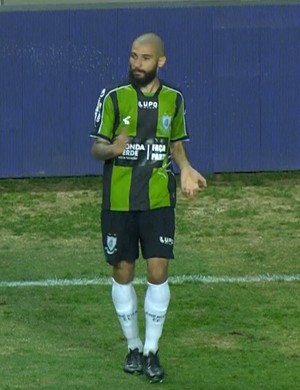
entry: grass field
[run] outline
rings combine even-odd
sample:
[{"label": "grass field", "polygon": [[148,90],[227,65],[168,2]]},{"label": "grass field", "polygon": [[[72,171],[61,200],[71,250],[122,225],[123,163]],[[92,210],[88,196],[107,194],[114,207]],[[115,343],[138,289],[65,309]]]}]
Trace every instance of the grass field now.
[{"label": "grass field", "polygon": [[[227,174],[208,177],[208,187],[194,202],[186,201],[179,192],[176,217],[177,231],[175,250],[176,258],[170,267],[172,297],[160,348],[161,359],[166,372],[166,381],[161,385],[150,385],[143,376],[133,378],[123,373],[122,368],[126,347],[111,303],[109,282],[110,268],[106,265],[102,252],[98,222],[101,199],[101,178],[6,180],[0,182],[0,389],[102,389],[106,390],[143,389],[160,386],[164,389],[227,390],[299,390],[300,383],[300,172],[287,173]],[[139,282],[135,287],[139,298],[141,335],[144,325],[142,308],[145,285]],[[139,259],[137,269],[137,278],[144,278],[144,261]],[[88,281],[96,278],[97,284],[76,285],[76,280],[83,279]],[[68,280],[71,285],[62,285],[61,280]],[[29,281],[37,281],[37,286],[30,286]],[[46,279],[48,284],[41,286]]]}]

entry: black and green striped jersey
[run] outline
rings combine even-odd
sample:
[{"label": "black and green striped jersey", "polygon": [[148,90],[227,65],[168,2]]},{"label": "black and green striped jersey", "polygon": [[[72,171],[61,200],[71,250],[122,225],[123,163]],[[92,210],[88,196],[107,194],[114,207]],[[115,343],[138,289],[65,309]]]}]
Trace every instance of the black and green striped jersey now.
[{"label": "black and green striped jersey", "polygon": [[111,142],[119,135],[122,129],[127,128],[129,141],[122,155],[110,160],[105,161],[103,169],[103,209],[118,211],[146,210],[164,207],[174,207],[176,199],[176,184],[172,166],[170,151],[170,142],[188,139],[185,120],[184,96],[177,90],[161,82],[160,87],[155,94],[149,95],[143,94],[138,87],[128,83],[108,90],[103,90],[100,95],[95,112],[95,131],[92,136],[101,137]]}]

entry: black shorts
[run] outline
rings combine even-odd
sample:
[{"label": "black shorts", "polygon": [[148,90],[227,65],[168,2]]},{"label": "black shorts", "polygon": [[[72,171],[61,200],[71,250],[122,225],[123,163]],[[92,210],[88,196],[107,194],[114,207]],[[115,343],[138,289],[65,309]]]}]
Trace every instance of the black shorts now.
[{"label": "black shorts", "polygon": [[145,260],[153,257],[174,258],[173,249],[174,243],[175,223],[174,208],[162,208],[157,209],[144,211],[133,211],[125,212],[102,210],[101,217],[102,241],[107,262],[113,265],[123,260],[130,262],[134,262],[139,256],[139,246]]}]

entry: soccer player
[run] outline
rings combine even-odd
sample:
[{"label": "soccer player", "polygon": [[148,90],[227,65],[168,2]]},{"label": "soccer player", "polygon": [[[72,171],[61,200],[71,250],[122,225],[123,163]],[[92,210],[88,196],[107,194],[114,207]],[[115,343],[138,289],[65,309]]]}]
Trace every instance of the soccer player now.
[{"label": "soccer player", "polygon": [[[185,123],[184,96],[176,89],[169,86],[158,78],[159,69],[165,65],[166,60],[163,40],[152,32],[137,37],[132,44],[129,62],[129,81],[114,88],[102,90],[95,110],[95,132],[91,135],[96,138],[91,150],[93,158],[105,161],[103,171],[103,199],[101,215],[102,241],[107,261],[112,267],[112,299],[128,348],[124,369],[128,373],[143,373],[153,382],[163,382],[164,372],[157,353],[170,298],[170,291],[168,283],[168,260],[174,258],[173,251],[175,223],[174,218],[174,210],[176,199],[176,183],[171,158],[175,161],[180,170],[181,190],[192,199],[201,187],[206,187],[206,179],[190,165],[182,141],[189,139]],[[144,301],[145,325],[145,338],[144,345],[139,335],[137,305],[137,297],[133,284],[135,267],[135,263],[139,256],[139,247],[147,265],[147,288]]]}]

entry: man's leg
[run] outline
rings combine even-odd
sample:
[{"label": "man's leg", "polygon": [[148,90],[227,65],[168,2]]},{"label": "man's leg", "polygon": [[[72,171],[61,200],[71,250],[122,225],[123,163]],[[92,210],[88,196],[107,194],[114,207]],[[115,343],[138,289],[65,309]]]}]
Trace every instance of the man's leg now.
[{"label": "man's leg", "polygon": [[124,368],[125,371],[131,373],[138,373],[142,372],[142,361],[141,356],[143,349],[143,345],[139,335],[137,303],[137,296],[132,282],[134,275],[135,263],[129,263],[125,261],[121,261],[117,265],[113,266],[113,274],[112,297],[113,302],[122,330],[127,342],[129,352],[126,358],[126,362]]},{"label": "man's leg", "polygon": [[168,272],[168,260],[161,258],[152,258],[147,260],[147,271],[148,285],[145,297],[145,301],[144,305],[146,325],[145,340],[144,348],[145,362],[144,372],[152,382],[161,382],[164,377],[164,371],[160,364],[158,357],[159,340],[162,334],[163,328],[168,307],[170,300],[170,291],[167,278]]},{"label": "man's leg", "polygon": [[[124,370],[131,373],[142,372],[142,356],[143,345],[139,336],[137,306],[137,297],[132,282],[134,277],[135,261],[139,256],[138,239],[137,229],[134,214],[129,212],[114,212],[106,210],[102,210],[101,219],[102,235],[103,245],[107,261],[112,267],[112,275],[113,279],[112,288],[112,300],[124,335],[127,341],[128,349]],[[127,261],[122,260],[127,259]]]},{"label": "man's leg", "polygon": [[173,250],[175,226],[175,220],[174,209],[170,208],[163,208],[144,212],[140,217],[139,222],[141,241],[141,248],[143,256],[147,261],[147,275],[148,285],[145,297],[144,307],[145,311],[145,325],[146,323],[144,350],[145,361],[144,364],[144,371],[151,382],[161,382],[164,377],[164,372],[159,362],[158,355],[159,340],[161,336],[170,299],[170,291],[168,283],[168,270],[169,260],[174,258]]},{"label": "man's leg", "polygon": [[160,258],[152,258],[147,261],[147,273],[148,285],[146,293],[144,306],[146,322],[146,331],[144,347],[144,354],[147,355],[151,352],[156,353],[158,349],[158,344],[162,333],[166,315],[170,299],[170,291],[167,278],[168,260]]}]

